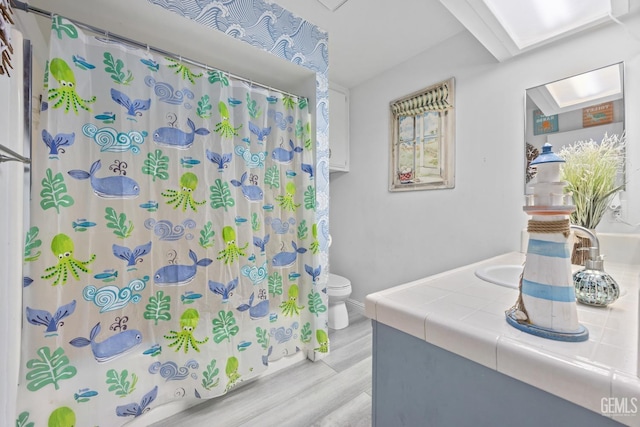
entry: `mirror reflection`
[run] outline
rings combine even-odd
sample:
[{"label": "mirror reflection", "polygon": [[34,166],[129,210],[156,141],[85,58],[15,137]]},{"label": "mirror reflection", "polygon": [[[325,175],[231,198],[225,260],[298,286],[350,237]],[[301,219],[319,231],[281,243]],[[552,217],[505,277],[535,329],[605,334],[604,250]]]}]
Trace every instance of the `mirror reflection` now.
[{"label": "mirror reflection", "polygon": [[525,142],[526,146],[525,193],[527,185],[535,175],[535,168],[530,168],[530,162],[539,155],[545,142],[552,144],[554,152],[559,152],[563,146],[579,141],[601,141],[605,134],[623,135],[624,127],[624,89],[623,62],[532,88],[526,90]]}]

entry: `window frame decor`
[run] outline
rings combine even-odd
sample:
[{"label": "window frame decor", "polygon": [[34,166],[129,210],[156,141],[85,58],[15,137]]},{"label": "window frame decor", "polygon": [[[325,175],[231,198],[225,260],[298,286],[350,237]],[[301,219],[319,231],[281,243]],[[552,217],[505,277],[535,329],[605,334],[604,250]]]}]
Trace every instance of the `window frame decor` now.
[{"label": "window frame decor", "polygon": [[455,188],[455,111],[454,107],[455,93],[455,82],[453,77],[396,100],[390,103],[390,122],[391,135],[389,173],[389,191],[403,191],[426,190]]}]

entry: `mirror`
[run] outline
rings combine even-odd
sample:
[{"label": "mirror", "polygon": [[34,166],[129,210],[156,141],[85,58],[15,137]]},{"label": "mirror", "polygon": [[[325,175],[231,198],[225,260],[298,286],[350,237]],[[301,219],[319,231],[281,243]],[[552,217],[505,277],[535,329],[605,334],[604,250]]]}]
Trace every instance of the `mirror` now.
[{"label": "mirror", "polygon": [[553,151],[557,153],[564,146],[579,141],[587,141],[591,139],[598,142],[602,140],[605,133],[621,135],[625,128],[623,63],[619,63],[532,88],[526,90],[525,143],[525,194],[529,182],[535,175],[535,171],[530,168],[529,163],[540,154],[543,145],[548,142],[553,145]]}]

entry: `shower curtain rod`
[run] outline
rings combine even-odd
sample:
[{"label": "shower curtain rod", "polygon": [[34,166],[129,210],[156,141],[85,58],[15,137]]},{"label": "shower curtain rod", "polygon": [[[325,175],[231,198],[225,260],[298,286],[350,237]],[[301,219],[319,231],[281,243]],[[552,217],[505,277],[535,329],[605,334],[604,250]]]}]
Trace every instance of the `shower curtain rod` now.
[{"label": "shower curtain rod", "polygon": [[[240,80],[253,86],[257,86],[269,90],[276,91],[288,96],[296,98],[305,98],[300,96],[256,82],[241,76],[236,75],[227,71],[219,70],[204,63],[181,56],[131,39],[126,37],[115,34],[103,29],[87,24],[76,21],[65,17],[75,25],[79,27],[99,34],[103,34],[109,39],[114,39],[120,42],[140,48],[149,50],[178,61],[187,63],[208,70],[213,70],[220,71],[235,79]],[[45,17],[50,18],[57,13],[31,6],[26,2],[16,0],[9,0],[14,8],[26,12],[30,12]]]},{"label": "shower curtain rod", "polygon": [[0,150],[6,152],[6,153],[11,155],[12,156],[8,156],[1,154],[0,155],[0,163],[10,161],[16,161],[24,163],[31,163],[31,160],[21,155],[1,144],[0,145]]}]

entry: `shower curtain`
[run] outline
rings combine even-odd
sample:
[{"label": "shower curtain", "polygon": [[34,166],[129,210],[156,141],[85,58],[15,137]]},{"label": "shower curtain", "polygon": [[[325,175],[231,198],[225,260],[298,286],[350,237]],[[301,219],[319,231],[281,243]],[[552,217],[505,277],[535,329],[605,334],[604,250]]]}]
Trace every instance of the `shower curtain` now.
[{"label": "shower curtain", "polygon": [[157,406],[178,399],[205,399],[220,395],[264,371],[270,361],[302,350],[313,360],[328,352],[326,276],[320,263],[315,210],[315,151],[308,100],[252,85],[218,70],[199,68],[101,37],[93,37],[62,17],[54,15],[39,132],[32,144],[31,222],[25,238],[21,364],[17,426],[121,425]]}]

